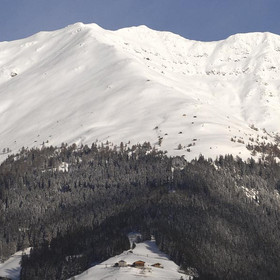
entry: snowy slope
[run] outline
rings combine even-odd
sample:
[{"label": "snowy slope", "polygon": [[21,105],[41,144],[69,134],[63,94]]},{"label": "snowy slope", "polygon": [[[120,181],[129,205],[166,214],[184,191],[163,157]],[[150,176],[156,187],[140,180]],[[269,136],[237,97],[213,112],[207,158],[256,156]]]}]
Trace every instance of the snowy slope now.
[{"label": "snowy slope", "polygon": [[[280,37],[270,33],[237,34],[223,41],[213,42],[202,42],[190,41],[172,33],[155,31],[143,26],[128,28],[110,32],[94,24],[77,23],[60,30],[49,32],[41,32],[23,40],[0,43],[0,160],[5,158],[10,150],[15,153],[22,147],[39,147],[44,143],[50,145],[59,145],[63,142],[83,144],[98,141],[134,143],[148,141],[172,155],[184,155],[188,158],[193,158],[201,153],[213,157],[220,154],[232,153],[244,158],[250,157],[250,153],[245,146],[250,138],[257,139],[268,138],[262,141],[273,141],[276,132],[280,132],[279,124],[280,116]],[[177,149],[181,143],[182,149]],[[251,127],[258,127],[258,131]]]},{"label": "snowy slope", "polygon": [[[83,273],[77,276],[75,276],[75,280],[106,280],[114,280],[116,279],[121,280],[148,279],[146,280],[158,279],[179,280],[182,275],[183,279],[190,279],[187,275],[182,274],[178,272],[179,267],[173,262],[169,260],[168,256],[162,253],[157,247],[154,241],[147,241],[142,243],[137,244],[134,250],[126,251],[119,255],[111,258],[104,262],[89,269]],[[125,267],[114,267],[112,266],[122,260],[128,264],[132,264],[136,261],[140,260],[145,262],[145,268]],[[160,268],[154,267],[151,265],[159,263],[164,267]]]},{"label": "snowy slope", "polygon": [[23,252],[24,254],[28,254],[30,250],[30,248],[29,248],[24,251],[25,252],[20,251],[16,253],[12,256],[5,262],[4,263],[0,263],[0,277],[6,277],[12,280],[19,280],[20,278],[20,268],[21,270],[20,263]]}]

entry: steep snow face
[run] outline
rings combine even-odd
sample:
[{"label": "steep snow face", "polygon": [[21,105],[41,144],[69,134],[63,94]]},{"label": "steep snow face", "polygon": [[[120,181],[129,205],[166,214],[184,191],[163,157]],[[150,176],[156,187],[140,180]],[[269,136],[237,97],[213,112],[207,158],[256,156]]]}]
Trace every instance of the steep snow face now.
[{"label": "steep snow face", "polygon": [[[159,251],[154,241],[147,241],[142,243],[137,244],[135,249],[126,251],[119,255],[111,258],[104,262],[89,269],[83,273],[75,277],[76,280],[81,280],[100,279],[113,280],[118,279],[118,280],[151,279],[166,279],[171,280],[184,279],[192,279],[193,277],[178,272],[179,268],[175,263],[169,260],[168,256]],[[130,267],[133,263],[139,260],[145,262],[144,267]],[[119,263],[121,260],[124,267],[114,267],[115,263]],[[160,264],[159,267],[154,267],[153,264]]]},{"label": "steep snow face", "polygon": [[59,145],[63,142],[82,144],[89,144],[97,140],[116,143],[125,142],[135,143],[148,141],[172,155],[184,155],[188,159],[197,157],[200,153],[210,157],[231,153],[247,159],[251,154],[245,147],[249,141],[263,138],[265,142],[273,141],[275,133],[279,132],[280,108],[280,36],[268,33],[237,34],[223,41],[213,42],[202,42],[190,41],[172,33],[155,31],[143,26],[128,28],[115,31],[107,31],[94,24],[85,25],[80,22],[60,30],[51,32],[41,32],[23,40],[0,43],[0,159],[4,159],[11,151],[16,152],[22,147],[40,147],[43,143],[49,145]]}]

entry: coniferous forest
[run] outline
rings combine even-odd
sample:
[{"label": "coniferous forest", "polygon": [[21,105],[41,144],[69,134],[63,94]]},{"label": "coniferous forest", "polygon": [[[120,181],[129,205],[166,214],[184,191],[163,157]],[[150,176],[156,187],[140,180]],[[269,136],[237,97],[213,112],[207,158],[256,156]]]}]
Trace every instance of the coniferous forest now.
[{"label": "coniferous forest", "polygon": [[148,239],[153,234],[160,249],[168,254],[184,271],[191,267],[198,269],[199,279],[247,279],[279,279],[280,271],[280,165],[273,160],[256,162],[252,159],[245,162],[230,155],[211,160],[201,157],[190,162],[178,157],[168,157],[164,152],[155,150],[149,143],[128,147],[122,144],[118,147],[94,144],[80,147],[63,144],[59,147],[46,147],[30,150],[23,148],[19,154],[11,156],[0,165],[0,257],[3,261],[16,251],[32,246],[31,254],[22,258],[21,280],[44,279],[67,279],[83,271],[95,263],[100,262],[129,248],[127,233],[134,230],[142,233],[143,237]]}]

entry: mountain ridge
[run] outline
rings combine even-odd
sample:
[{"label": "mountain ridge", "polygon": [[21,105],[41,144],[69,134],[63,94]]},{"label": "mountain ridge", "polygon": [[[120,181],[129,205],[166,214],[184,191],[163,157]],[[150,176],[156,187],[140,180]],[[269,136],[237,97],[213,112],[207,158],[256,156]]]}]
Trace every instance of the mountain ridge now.
[{"label": "mountain ridge", "polygon": [[[184,155],[188,160],[201,154],[211,157],[231,153],[246,159],[251,156],[251,152],[246,148],[246,144],[275,143],[274,139],[279,131],[278,122],[280,118],[280,101],[278,76],[280,67],[280,36],[270,33],[235,34],[224,40],[213,42],[199,42],[186,39],[170,32],[161,32],[152,30],[145,26],[126,28],[115,31],[108,31],[95,24],[76,23],[60,30],[48,32],[40,32],[30,37],[15,41],[0,43],[0,112],[3,116],[0,121],[0,148],[16,153],[22,146],[37,147],[44,145],[59,145],[63,142],[82,144],[89,144],[97,140],[103,142],[108,141],[117,144],[121,142],[134,143],[149,141],[158,148],[166,150],[172,155]],[[6,157],[8,153],[2,153],[0,160]]]}]

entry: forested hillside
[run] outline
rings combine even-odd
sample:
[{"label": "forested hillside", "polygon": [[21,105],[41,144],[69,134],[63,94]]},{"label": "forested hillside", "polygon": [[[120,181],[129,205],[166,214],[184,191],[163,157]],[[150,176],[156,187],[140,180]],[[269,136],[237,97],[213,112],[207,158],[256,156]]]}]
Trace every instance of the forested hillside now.
[{"label": "forested hillside", "polygon": [[50,147],[28,150],[23,148],[19,154],[8,158],[0,167],[0,253],[2,259],[25,247],[32,246],[31,255],[23,258],[22,264],[21,279],[67,279],[81,272],[94,263],[104,260],[129,248],[129,244],[126,234],[132,230],[140,231],[147,240],[153,234],[160,249],[169,255],[183,269],[196,268],[201,279],[278,279],[280,271],[280,223],[279,219],[280,209],[280,166],[272,160],[268,162],[243,161],[230,155],[213,160],[200,157],[188,163],[181,157],[170,158],[163,152],[154,150],[149,143],[127,147],[121,143],[118,148],[109,144],[105,145],[80,146],[62,144],[60,148]]}]

